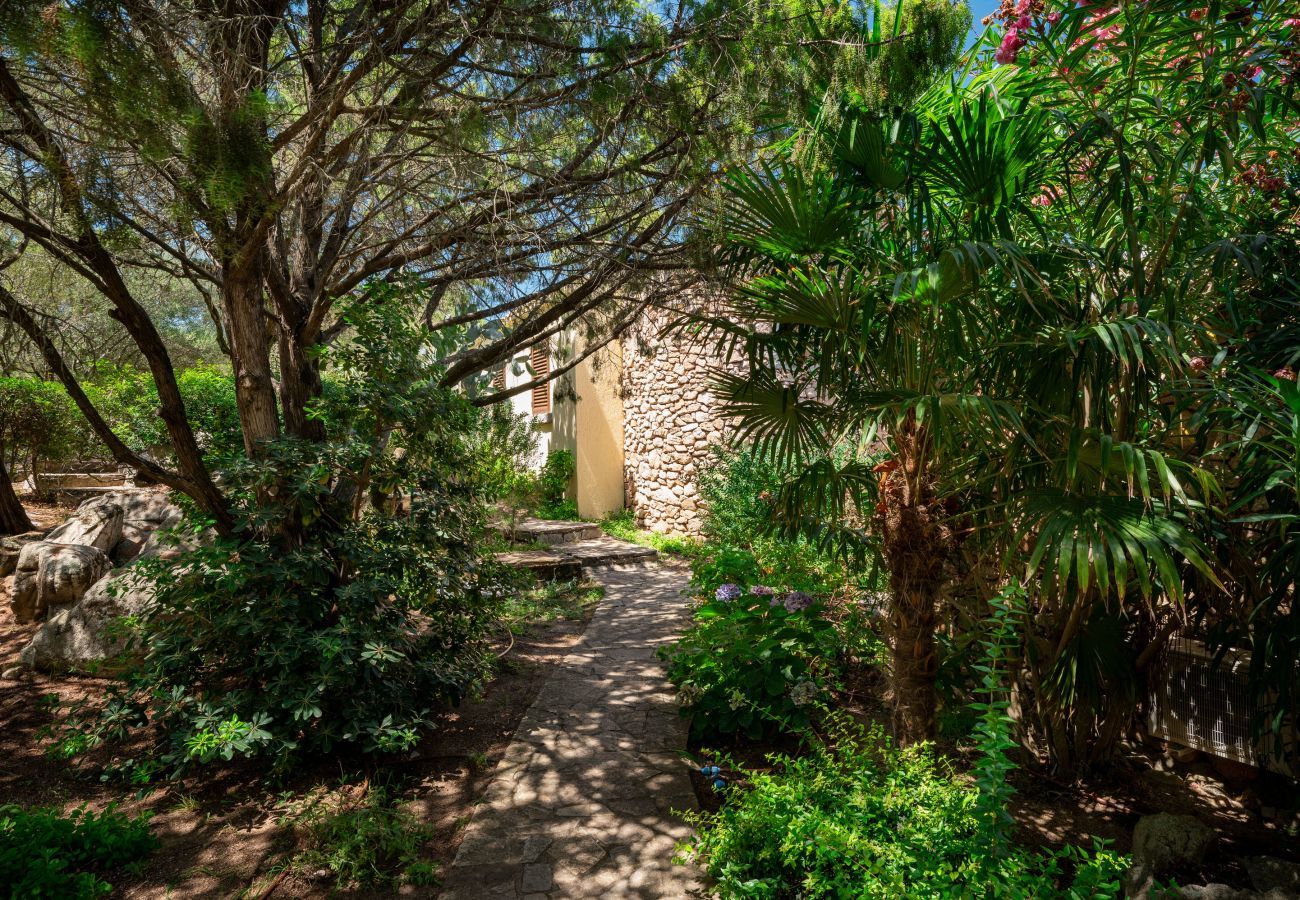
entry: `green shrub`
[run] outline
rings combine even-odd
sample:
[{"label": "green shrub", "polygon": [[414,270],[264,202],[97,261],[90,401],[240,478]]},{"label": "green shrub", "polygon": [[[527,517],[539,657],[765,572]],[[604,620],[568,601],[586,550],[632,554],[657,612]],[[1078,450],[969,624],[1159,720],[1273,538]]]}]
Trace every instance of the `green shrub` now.
[{"label": "green shrub", "polygon": [[841,561],[821,551],[804,538],[785,538],[775,531],[771,514],[773,498],[777,496],[785,478],[783,471],[750,448],[725,448],[716,446],[710,449],[714,457],[702,472],[697,483],[704,505],[702,532],[707,542],[704,551],[697,555],[693,568],[696,587],[709,594],[721,583],[737,583],[747,587],[761,583],[786,585],[791,589],[830,595],[850,583],[875,583],[873,578],[850,572]]},{"label": "green shrub", "polygon": [[572,452],[562,449],[549,451],[546,461],[538,475],[538,485],[540,496],[537,513],[541,518],[563,520],[579,518],[575,501],[564,498],[571,479],[576,471],[576,461]]},{"label": "green shrub", "polygon": [[477,426],[469,433],[468,440],[473,465],[486,497],[491,500],[525,498],[537,492],[536,475],[528,469],[528,462],[535,452],[537,439],[527,414],[515,414],[510,404],[495,404],[479,410]]},{"label": "green shrub", "polygon": [[1089,898],[1118,896],[1125,859],[1098,846],[1092,853],[1071,848],[1052,854],[1013,848],[999,854],[987,842],[979,818],[978,791],[962,781],[923,744],[897,750],[879,731],[864,735],[843,729],[834,748],[818,745],[807,757],[772,756],[772,771],[739,771],[740,780],[717,815],[695,815],[696,839],[689,851],[716,880],[716,895],[725,898],[899,898],[1052,897]]},{"label": "green shrub", "polygon": [[[170,440],[165,424],[158,415],[160,403],[156,386],[150,373],[127,366],[111,366],[103,365],[83,386],[88,396],[116,434],[133,450],[167,456],[171,454]],[[233,376],[226,370],[208,364],[200,363],[177,373],[177,385],[185,405],[187,416],[201,450],[214,461],[243,450]],[[87,427],[86,438],[100,455],[106,453]]]},{"label": "green shrub", "polygon": [[973,779],[961,779],[924,743],[896,749],[878,728],[869,732],[843,718],[835,722],[829,741],[814,740],[807,756],[772,755],[770,770],[739,770],[737,784],[716,816],[696,815],[697,837],[689,851],[717,880],[716,893],[723,898],[969,898],[1019,897],[1081,899],[1119,896],[1127,860],[1097,843],[1090,852],[1069,846],[1052,854],[1012,845],[1007,777],[1012,769],[1008,686],[1018,634],[1024,619],[1024,592],[1014,585],[993,600],[980,663],[984,700],[972,705],[979,721]]},{"label": "green shrub", "polygon": [[21,466],[29,474],[77,455],[84,449],[85,439],[80,414],[60,383],[33,378],[9,377],[0,379],[0,458],[6,474],[12,476],[17,466]]},{"label": "green shrub", "polygon": [[684,714],[692,717],[692,733],[699,739],[740,734],[757,739],[776,730],[797,732],[809,726],[814,711],[839,674],[837,660],[841,641],[822,604],[804,594],[745,593],[735,584],[719,587],[718,595],[697,610],[691,628],[674,644],[660,648],[659,655],[668,662],[669,677],[678,688]]},{"label": "green shrub", "polygon": [[151,759],[136,763],[132,776],[145,781],[157,770],[238,757],[263,757],[283,771],[300,754],[397,751],[414,746],[433,709],[475,692],[492,667],[486,637],[498,600],[494,571],[478,548],[485,508],[465,438],[478,419],[466,399],[440,386],[416,326],[390,319],[380,304],[361,304],[349,314],[355,333],[331,358],[340,382],[315,412],[339,438],[321,443],[287,440],[265,444],[257,460],[238,458],[224,471],[237,528],[172,562],[148,559],[137,566],[156,586],[156,601],[141,619],[142,662],[98,716],[76,726],[95,740],[113,741],[146,724],[161,739]]},{"label": "green shrub", "polygon": [[0,898],[76,898],[80,900],[104,896],[112,892],[112,886],[99,876],[139,862],[157,847],[158,841],[149,830],[146,816],[128,818],[110,807],[100,814],[89,812],[83,807],[64,817],[52,809],[27,809],[14,805],[0,806]]},{"label": "green shrub", "polygon": [[701,534],[710,542],[718,545],[743,548],[765,534],[771,526],[771,498],[780,490],[784,473],[774,464],[765,460],[751,448],[734,449],[715,445],[709,448],[712,458],[697,477],[697,488],[706,505]]},{"label": "green shrub", "polygon": [[295,823],[307,830],[310,846],[295,858],[293,867],[306,871],[326,869],[334,875],[336,889],[343,890],[357,887],[393,890],[403,884],[428,885],[434,882],[435,866],[423,858],[422,849],[434,832],[381,787],[369,788],[361,802],[332,809],[313,805],[296,817]]}]

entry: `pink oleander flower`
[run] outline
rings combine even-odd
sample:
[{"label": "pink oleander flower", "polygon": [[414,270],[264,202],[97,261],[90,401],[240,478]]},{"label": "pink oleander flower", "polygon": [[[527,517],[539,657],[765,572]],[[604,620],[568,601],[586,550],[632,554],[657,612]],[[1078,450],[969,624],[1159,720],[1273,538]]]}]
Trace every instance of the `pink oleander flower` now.
[{"label": "pink oleander flower", "polygon": [[1010,28],[1004,35],[1001,43],[995,54],[995,60],[1000,64],[1014,64],[1019,52],[1024,46],[1025,42],[1016,28]]}]

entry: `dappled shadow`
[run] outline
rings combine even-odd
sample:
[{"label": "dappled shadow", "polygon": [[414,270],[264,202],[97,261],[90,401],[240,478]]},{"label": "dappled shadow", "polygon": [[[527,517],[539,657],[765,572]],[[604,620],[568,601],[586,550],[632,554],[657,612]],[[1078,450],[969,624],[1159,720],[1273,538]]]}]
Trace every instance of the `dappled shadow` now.
[{"label": "dappled shadow", "polygon": [[676,843],[689,838],[690,830],[673,812],[696,807],[695,797],[681,753],[686,744],[686,729],[655,648],[671,637],[686,616],[681,596],[687,576],[671,567],[649,566],[600,573],[607,592],[583,638],[567,655],[524,718],[479,807],[444,883],[446,899],[528,896],[665,898],[687,896],[698,875],[692,869],[671,865]]}]

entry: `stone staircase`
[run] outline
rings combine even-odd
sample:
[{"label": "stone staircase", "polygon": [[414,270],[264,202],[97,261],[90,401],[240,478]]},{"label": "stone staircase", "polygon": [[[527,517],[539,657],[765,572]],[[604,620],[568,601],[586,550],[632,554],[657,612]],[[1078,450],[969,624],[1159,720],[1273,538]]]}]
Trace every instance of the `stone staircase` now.
[{"label": "stone staircase", "polygon": [[579,577],[584,570],[649,562],[659,557],[653,549],[606,536],[596,524],[586,522],[552,521],[529,518],[510,525],[501,526],[502,533],[514,543],[533,546],[497,554],[497,559],[505,564],[533,571],[540,579],[561,580]]}]

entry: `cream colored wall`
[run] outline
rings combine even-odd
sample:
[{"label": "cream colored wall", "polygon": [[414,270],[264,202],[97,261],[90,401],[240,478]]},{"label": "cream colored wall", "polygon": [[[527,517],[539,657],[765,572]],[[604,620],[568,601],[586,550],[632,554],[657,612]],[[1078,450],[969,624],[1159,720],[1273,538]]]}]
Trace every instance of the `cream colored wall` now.
[{"label": "cream colored wall", "polygon": [[621,388],[622,346],[617,340],[605,346],[557,380],[553,403],[551,447],[572,450],[576,461],[576,470],[571,490],[581,516],[595,518],[624,508],[623,411]]}]

